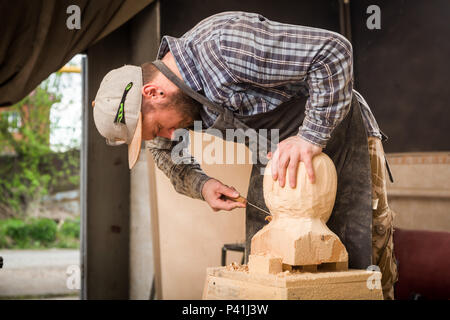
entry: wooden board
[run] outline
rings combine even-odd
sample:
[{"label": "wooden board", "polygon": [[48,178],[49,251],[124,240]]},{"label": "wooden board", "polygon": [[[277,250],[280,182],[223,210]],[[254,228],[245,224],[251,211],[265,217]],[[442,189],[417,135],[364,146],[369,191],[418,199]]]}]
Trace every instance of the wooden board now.
[{"label": "wooden board", "polygon": [[381,272],[361,270],[353,270],[333,272],[320,272],[314,273],[304,272],[294,273],[284,272],[277,274],[253,274],[240,270],[229,270],[225,267],[207,268],[207,275],[204,288],[203,299],[210,300],[244,300],[249,299],[272,300],[347,300],[351,299],[366,300],[383,300],[380,281],[381,277]]}]

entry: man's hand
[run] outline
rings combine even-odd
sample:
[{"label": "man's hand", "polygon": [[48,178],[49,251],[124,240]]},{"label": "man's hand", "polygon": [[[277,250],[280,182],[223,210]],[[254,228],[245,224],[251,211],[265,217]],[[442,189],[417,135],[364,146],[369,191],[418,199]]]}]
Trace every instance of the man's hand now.
[{"label": "man's hand", "polygon": [[272,164],[271,168],[273,179],[279,181],[280,187],[284,187],[286,178],[286,172],[289,168],[289,181],[291,188],[296,188],[297,172],[300,160],[304,162],[307,174],[311,183],[315,183],[315,177],[311,159],[322,152],[322,148],[307,141],[298,136],[292,136],[280,142],[276,150],[273,154],[269,153],[268,157],[272,159]]},{"label": "man's hand", "polygon": [[205,200],[210,206],[214,211],[225,210],[229,211],[235,208],[241,207],[245,209],[246,205],[242,203],[229,200],[223,198],[223,195],[233,198],[238,198],[239,194],[234,187],[229,187],[214,179],[209,179],[203,186],[202,191],[202,195]]}]

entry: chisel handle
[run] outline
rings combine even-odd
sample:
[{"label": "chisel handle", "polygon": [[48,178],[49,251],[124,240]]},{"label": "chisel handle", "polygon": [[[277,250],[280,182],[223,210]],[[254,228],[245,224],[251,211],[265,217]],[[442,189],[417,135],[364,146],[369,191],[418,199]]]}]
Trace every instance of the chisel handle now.
[{"label": "chisel handle", "polygon": [[241,196],[236,197],[238,198],[234,198],[224,195],[222,195],[223,198],[229,200],[236,202],[240,202],[244,204],[248,203],[247,202],[247,199]]}]

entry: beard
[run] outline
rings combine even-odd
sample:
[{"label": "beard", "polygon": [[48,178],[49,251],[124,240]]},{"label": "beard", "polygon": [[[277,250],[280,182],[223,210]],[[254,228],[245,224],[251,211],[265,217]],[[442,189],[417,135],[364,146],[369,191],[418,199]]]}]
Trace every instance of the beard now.
[{"label": "beard", "polygon": [[194,121],[201,121],[200,111],[202,107],[202,104],[187,95],[179,89],[173,95],[170,103],[177,112],[181,115],[182,119],[179,125],[180,128],[187,128],[193,126]]}]

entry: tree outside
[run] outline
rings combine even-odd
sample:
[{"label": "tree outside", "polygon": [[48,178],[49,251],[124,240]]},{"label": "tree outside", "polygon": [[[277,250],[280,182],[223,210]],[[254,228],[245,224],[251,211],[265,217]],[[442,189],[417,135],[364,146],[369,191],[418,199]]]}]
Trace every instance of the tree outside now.
[{"label": "tree outside", "polygon": [[[80,215],[76,197],[79,193],[80,139],[79,125],[81,120],[81,106],[73,103],[70,96],[74,94],[74,85],[81,86],[81,74],[66,74],[59,72],[51,75],[26,97],[16,104],[9,107],[0,109],[0,248],[45,248],[49,247],[72,248],[79,248],[79,237]],[[78,117],[66,118],[73,108],[78,108]],[[74,58],[70,64],[75,67],[80,66],[80,58]]]}]

